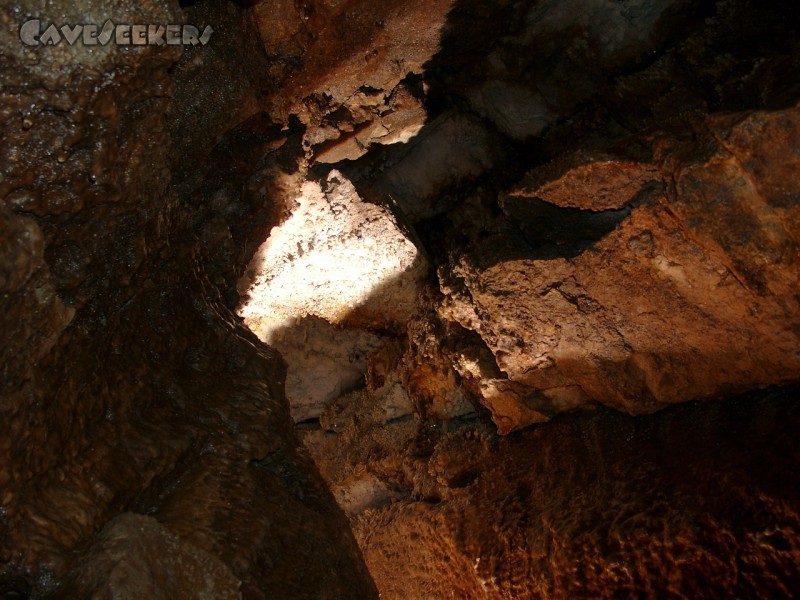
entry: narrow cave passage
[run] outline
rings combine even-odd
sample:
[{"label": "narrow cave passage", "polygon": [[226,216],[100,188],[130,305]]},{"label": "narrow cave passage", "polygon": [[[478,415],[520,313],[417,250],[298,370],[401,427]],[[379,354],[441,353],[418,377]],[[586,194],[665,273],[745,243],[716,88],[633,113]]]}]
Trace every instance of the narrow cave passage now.
[{"label": "narrow cave passage", "polygon": [[[0,343],[0,598],[334,598],[791,597],[800,586],[800,505],[797,388],[800,372],[800,20],[792,2],[645,0],[229,1],[79,2],[28,0],[0,7]],[[24,44],[19,35],[24,22],[102,26],[108,18],[119,23],[213,27],[209,44]]]}]

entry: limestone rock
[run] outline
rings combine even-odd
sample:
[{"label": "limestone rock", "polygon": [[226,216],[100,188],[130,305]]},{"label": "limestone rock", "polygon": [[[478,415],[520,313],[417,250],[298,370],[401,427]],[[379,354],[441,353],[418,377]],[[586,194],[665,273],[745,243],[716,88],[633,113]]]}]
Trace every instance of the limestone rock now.
[{"label": "limestone rock", "polygon": [[388,145],[397,143],[404,144],[414,137],[422,128],[427,118],[427,113],[420,100],[413,95],[407,88],[400,85],[389,94],[379,94],[379,100],[371,100],[361,91],[348,100],[347,105],[325,117],[320,125],[311,132],[309,141],[314,147],[314,159],[321,163],[336,163],[346,160],[355,160],[365,155],[373,144]]},{"label": "limestone rock", "polygon": [[346,3],[330,0],[324,0],[297,7],[292,0],[281,0],[275,3],[259,3],[253,10],[268,56],[274,57],[270,75],[276,80],[290,84],[294,93],[289,97],[275,96],[273,112],[289,111],[304,99],[315,94],[328,97],[339,106],[361,88],[390,91],[410,73],[421,73],[424,64],[438,51],[442,28],[453,0],[435,0],[416,5],[393,0],[379,4],[362,0]]},{"label": "limestone rock", "polygon": [[240,283],[240,290],[248,296],[240,311],[249,327],[268,342],[274,331],[287,325],[297,317],[312,315],[325,319],[334,324],[348,324],[366,327],[390,327],[405,322],[414,311],[419,282],[426,270],[426,261],[411,241],[405,236],[388,210],[362,201],[353,185],[340,172],[332,171],[324,191],[320,184],[310,181],[304,184],[294,212],[286,222],[272,231],[249,265],[247,275]]},{"label": "limestone rock", "polygon": [[372,177],[368,174],[359,176],[367,178],[370,190],[388,197],[397,204],[406,216],[413,222],[439,214],[449,208],[440,196],[457,183],[476,178],[500,162],[504,154],[504,150],[498,137],[479,120],[470,115],[454,111],[440,116],[421,130],[417,136],[406,145],[394,147],[383,160],[379,172]]},{"label": "limestone rock", "polygon": [[338,397],[364,386],[367,367],[367,354],[380,345],[380,337],[363,330],[350,329],[338,330],[321,318],[307,317],[297,321],[287,328],[273,334],[270,345],[280,352],[287,365],[286,394],[292,417],[296,423],[319,417],[328,405]]},{"label": "limestone rock", "polygon": [[490,81],[481,87],[471,92],[469,99],[470,105],[475,111],[491,120],[503,133],[512,139],[523,140],[539,135],[558,118],[558,114],[550,108],[542,94],[525,87],[501,81]]},{"label": "limestone rock", "polygon": [[[203,592],[203,568],[213,572],[220,597],[273,597],[279,583],[285,596],[340,597],[347,592],[374,598],[376,592],[336,502],[298,446],[280,384],[284,372],[279,358],[239,325],[226,303],[228,273],[243,270],[249,242],[267,204],[278,204],[283,176],[296,169],[302,150],[289,133],[270,130],[270,118],[258,118],[264,89],[238,71],[215,78],[214,69],[231,67],[214,49],[204,55],[199,47],[181,64],[182,47],[66,44],[29,48],[18,39],[21,22],[33,17],[63,25],[118,23],[174,24],[190,18],[176,2],[101,0],[75,3],[33,0],[0,6],[0,204],[0,347],[0,415],[5,433],[0,440],[0,595],[86,597],[67,590],[68,575],[92,546],[104,553],[110,538],[93,538],[120,513],[156,514],[161,525],[112,548],[122,565],[101,567],[110,578],[125,575],[126,556],[143,564],[142,595],[126,584],[127,596],[180,595],[180,589]],[[216,23],[235,47],[248,30],[246,10],[226,2]],[[257,201],[226,200],[249,186],[262,192]],[[219,81],[244,85],[243,93],[220,94]],[[199,118],[191,109],[211,96],[215,100]],[[297,566],[324,563],[332,566],[314,575]],[[290,157],[277,169],[275,153],[284,146]],[[176,563],[154,553],[152,545],[168,548]],[[301,527],[287,516],[303,512]],[[229,197],[212,194],[223,186]]]},{"label": "limestone rock", "polygon": [[[656,0],[387,0],[221,1],[21,0],[0,5],[0,597],[191,596],[253,598],[383,598],[790,597],[798,587],[798,467],[796,386],[717,403],[737,391],[800,380],[798,305],[800,14],[791,2]],[[209,23],[215,30],[210,47],[24,46],[18,28],[32,16],[55,23]],[[256,280],[254,335],[235,312],[243,292]]]},{"label": "limestone rock", "polygon": [[632,418],[606,409],[569,416],[505,439],[490,451],[482,436],[448,436],[428,461],[428,468],[450,487],[446,498],[405,500],[355,516],[355,533],[383,599],[430,597],[507,598],[615,597],[632,594],[661,595],[666,590],[684,597],[759,596],[790,597],[799,574],[797,560],[800,499],[794,480],[786,477],[787,456],[797,456],[797,437],[790,433],[797,425],[798,413],[791,395],[743,398],[725,405],[699,404],[674,407],[652,416]]},{"label": "limestone rock", "polygon": [[590,154],[579,152],[558,159],[529,173],[518,188],[510,193],[511,196],[520,197],[537,198],[561,207],[597,211],[621,209],[636,197],[648,183],[660,181],[660,174],[654,165],[627,160],[607,154]]}]

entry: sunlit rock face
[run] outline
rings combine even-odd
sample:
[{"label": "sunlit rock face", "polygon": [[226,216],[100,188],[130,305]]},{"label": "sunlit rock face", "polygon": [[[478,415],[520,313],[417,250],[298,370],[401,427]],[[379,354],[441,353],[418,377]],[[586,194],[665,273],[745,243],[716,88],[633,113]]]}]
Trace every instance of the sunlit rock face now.
[{"label": "sunlit rock face", "polygon": [[400,228],[387,208],[363,202],[352,184],[339,172],[333,170],[324,183],[310,181],[303,184],[290,218],[274,229],[256,253],[239,285],[244,301],[239,311],[248,327],[262,339],[280,351],[288,365],[286,391],[295,422],[319,417],[325,407],[342,394],[363,386],[367,366],[366,355],[380,345],[382,339],[367,329],[401,329],[415,310],[421,281],[428,269],[426,261],[414,244]]},{"label": "sunlit rock face", "polygon": [[391,213],[385,208],[363,202],[352,184],[336,171],[332,171],[325,183],[305,182],[290,218],[271,231],[268,238],[256,253],[240,286],[240,292],[247,297],[239,313],[252,330],[268,343],[278,329],[291,326],[295,319],[311,315],[325,319],[334,324],[356,324],[375,327],[389,327],[406,321],[414,311],[419,282],[426,269],[425,261],[416,247],[400,229]]}]

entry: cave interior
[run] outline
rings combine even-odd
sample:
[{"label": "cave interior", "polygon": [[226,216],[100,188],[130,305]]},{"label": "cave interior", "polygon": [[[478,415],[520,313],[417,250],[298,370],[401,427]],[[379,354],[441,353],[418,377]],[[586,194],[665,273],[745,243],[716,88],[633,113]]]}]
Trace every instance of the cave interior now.
[{"label": "cave interior", "polygon": [[[793,598],[800,588],[800,14],[794,0],[253,0],[79,0],[19,0],[0,7],[0,599],[75,598],[256,599]],[[184,32],[174,43],[130,42],[138,24]],[[85,36],[112,20],[115,33],[102,43]]]}]

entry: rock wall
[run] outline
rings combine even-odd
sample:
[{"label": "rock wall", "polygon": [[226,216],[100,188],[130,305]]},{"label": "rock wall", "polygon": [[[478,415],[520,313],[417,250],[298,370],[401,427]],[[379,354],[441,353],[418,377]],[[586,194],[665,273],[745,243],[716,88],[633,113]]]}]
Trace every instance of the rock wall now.
[{"label": "rock wall", "polygon": [[[195,597],[202,592],[220,597],[374,597],[375,591],[346,522],[294,435],[282,388],[285,367],[277,354],[258,343],[225,306],[225,281],[247,264],[233,244],[248,238],[248,228],[268,218],[298,164],[287,135],[246,113],[215,112],[205,140],[189,113],[195,109],[179,102],[197,82],[186,62],[205,56],[204,87],[209,88],[215,57],[170,46],[139,48],[66,46],[27,48],[17,38],[18,25],[31,16],[58,23],[103,22],[109,14],[118,22],[173,23],[206,19],[201,11],[187,15],[171,2],[81,4],[33,2],[2,7],[2,219],[2,405],[3,437],[0,461],[0,589],[5,597],[141,597],[145,596]],[[236,156],[212,173],[207,165],[212,148],[260,153],[260,211],[212,188],[219,180],[241,187],[247,178],[235,172]],[[232,39],[253,23],[249,12],[228,6],[229,27],[211,22]],[[186,153],[194,153],[195,164],[180,164]],[[183,167],[192,169],[190,180],[181,177]],[[192,136],[175,135],[190,128]]]},{"label": "rock wall", "polygon": [[[800,371],[799,263],[800,23],[792,2],[648,0],[392,1],[142,2],[29,0],[0,7],[0,348],[0,594],[5,598],[75,597],[442,598],[677,596],[790,597],[798,582],[797,410],[792,406]],[[24,46],[18,28],[30,17],[60,23],[105,22],[210,24],[215,30],[209,46]],[[256,324],[286,317],[276,336],[248,330],[240,313]],[[247,294],[263,293],[260,315],[246,315]]]},{"label": "rock wall", "polygon": [[793,398],[745,397],[724,405],[690,405],[648,417],[630,418],[604,410],[558,419],[536,430],[513,435],[491,446],[486,436],[463,429],[447,434],[425,465],[439,495],[401,500],[382,510],[365,510],[354,520],[354,529],[383,598],[473,598],[760,597],[791,598],[800,578],[798,555],[798,486],[787,470],[787,457],[797,452],[797,440],[782,425],[796,422],[798,415]]}]

